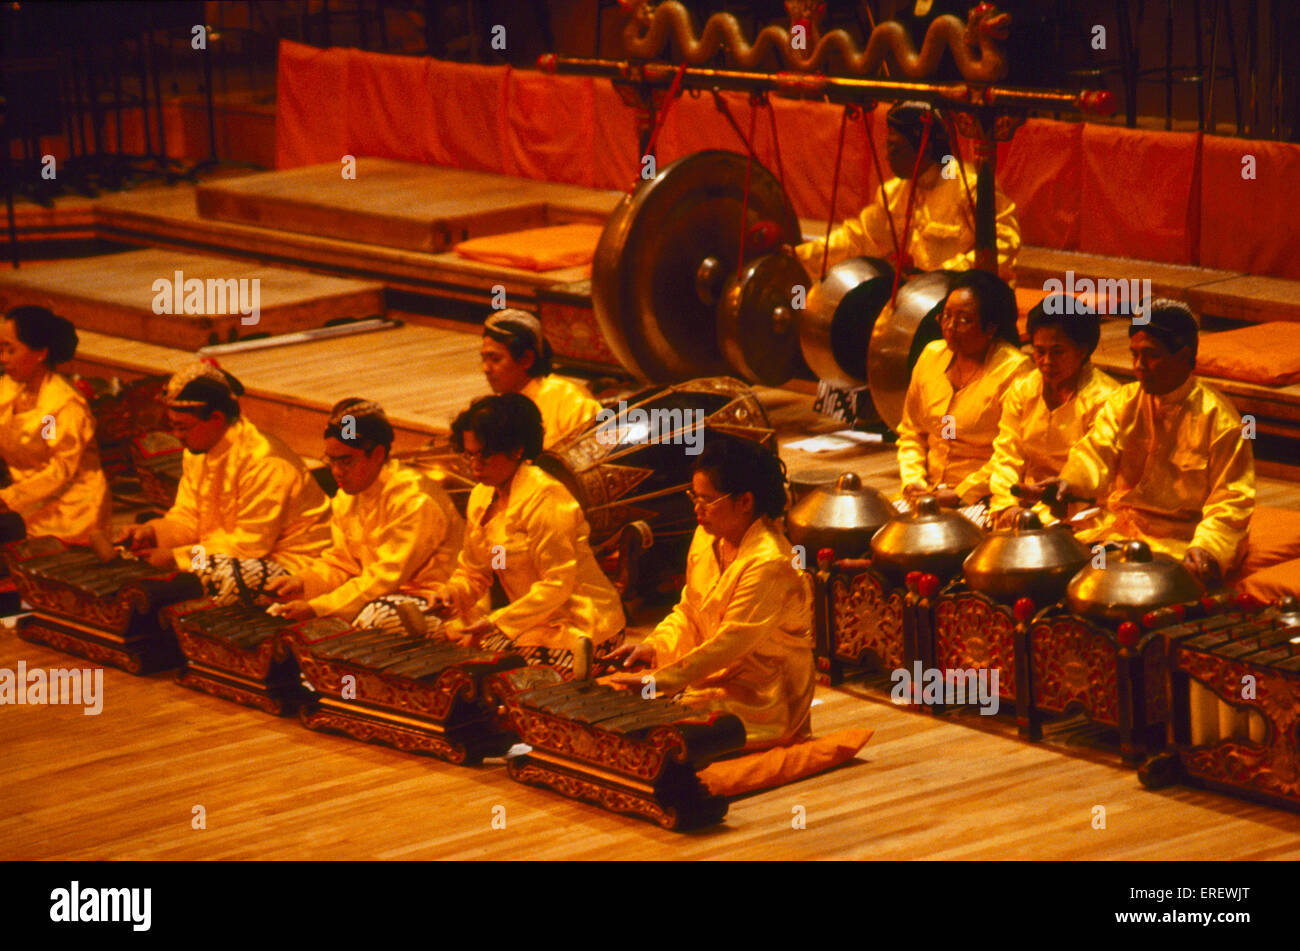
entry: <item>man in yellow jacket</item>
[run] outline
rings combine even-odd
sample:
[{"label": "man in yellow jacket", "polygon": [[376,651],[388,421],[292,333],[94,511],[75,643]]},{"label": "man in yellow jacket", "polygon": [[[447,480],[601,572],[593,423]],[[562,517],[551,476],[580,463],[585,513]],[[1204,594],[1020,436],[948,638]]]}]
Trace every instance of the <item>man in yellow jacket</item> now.
[{"label": "man in yellow jacket", "polygon": [[444,490],[428,477],[389,458],[394,432],[382,406],[354,397],[335,404],[325,431],[325,456],[340,490],[332,501],[331,544],[318,559],[292,575],[271,580],[269,589],[288,602],[272,606],[271,613],[297,620],[329,615],[339,616],[359,628],[406,629],[400,605],[407,602],[422,614],[436,589],[451,576],[463,536],[463,522]]},{"label": "man in yellow jacket", "polygon": [[1119,388],[1105,403],[1086,436],[1073,448],[1057,479],[1022,487],[1023,497],[1033,502],[1044,497],[1062,502],[1095,498],[1106,511],[1099,524],[1077,534],[1082,541],[1140,538],[1156,550],[1178,557],[1205,587],[1214,587],[1241,560],[1256,499],[1252,444],[1244,435],[1241,417],[1223,395],[1194,376],[1198,330],[1196,318],[1184,304],[1168,300],[1152,301],[1146,323],[1135,319],[1129,330],[1136,382]]},{"label": "man in yellow jacket", "polygon": [[[898,268],[900,262],[895,243],[904,241],[909,196],[913,190],[913,174],[916,170],[912,217],[901,262],[905,275],[914,271],[969,270],[975,266],[974,169],[957,162],[940,118],[926,102],[906,102],[895,105],[888,113],[887,162],[893,177],[884,183],[884,207],[876,195],[858,216],[847,219],[830,234],[827,267],[854,256],[887,258]],[[996,193],[996,234],[999,275],[1012,284],[1014,266],[1022,242],[1014,204],[998,189]],[[826,239],[820,238],[797,246],[794,252],[812,276],[820,274]],[[920,151],[927,117],[931,123],[926,150]]]},{"label": "man in yellow jacket", "polygon": [[244,389],[237,379],[212,365],[199,362],[171,377],[165,395],[170,425],[186,449],[176,500],[164,517],[131,527],[121,538],[161,567],[174,566],[198,572],[207,593],[221,604],[262,593],[271,578],[306,567],[329,543],[329,501],[299,456],[274,436],[263,432],[241,416],[238,400]]}]

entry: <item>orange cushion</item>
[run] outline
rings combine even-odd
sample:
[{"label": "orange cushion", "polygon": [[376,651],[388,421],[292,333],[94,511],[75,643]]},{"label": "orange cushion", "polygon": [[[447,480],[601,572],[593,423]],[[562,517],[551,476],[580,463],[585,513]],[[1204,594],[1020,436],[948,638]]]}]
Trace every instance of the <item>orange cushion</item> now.
[{"label": "orange cushion", "polygon": [[1230,331],[1202,335],[1198,347],[1197,371],[1203,374],[1265,385],[1287,385],[1300,382],[1300,327],[1290,322],[1278,321],[1253,325]]},{"label": "orange cushion", "polygon": [[732,797],[794,782],[841,764],[854,757],[875,732],[868,729],[850,729],[835,732],[822,737],[714,763],[699,773],[699,777],[711,794]]},{"label": "orange cushion", "polygon": [[1293,595],[1300,598],[1300,558],[1295,558],[1250,574],[1236,584],[1235,588],[1248,594],[1261,601],[1269,603],[1274,602],[1287,595]]},{"label": "orange cushion", "polygon": [[1246,554],[1240,572],[1247,575],[1291,559],[1300,558],[1300,511],[1296,510],[1257,506],[1252,516],[1248,534]]},{"label": "orange cushion", "polygon": [[1027,320],[1029,311],[1043,299],[1048,294],[1041,287],[1032,286],[1030,287],[1015,287],[1015,296],[1018,314],[1017,323],[1020,339],[1027,342]]},{"label": "orange cushion", "polygon": [[590,264],[603,227],[592,224],[568,224],[474,238],[455,245],[453,250],[463,257],[487,263],[540,271]]}]

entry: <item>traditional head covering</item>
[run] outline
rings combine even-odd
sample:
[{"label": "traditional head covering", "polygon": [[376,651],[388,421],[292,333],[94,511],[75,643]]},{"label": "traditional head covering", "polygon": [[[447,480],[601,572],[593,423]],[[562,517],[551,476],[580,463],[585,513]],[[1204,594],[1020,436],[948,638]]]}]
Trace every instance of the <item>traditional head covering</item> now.
[{"label": "traditional head covering", "polygon": [[541,355],[543,337],[540,322],[533,314],[517,309],[505,309],[492,313],[485,322],[485,331],[491,330],[514,335],[523,335],[529,339],[535,352]]},{"label": "traditional head covering", "polygon": [[1197,348],[1199,325],[1195,315],[1187,305],[1170,299],[1153,299],[1148,306],[1148,323],[1131,322],[1129,329],[1130,338],[1139,332],[1147,333],[1162,344],[1172,353],[1190,346],[1194,356]]},{"label": "traditional head covering", "polygon": [[346,443],[362,442],[390,447],[394,437],[393,428],[383,408],[375,402],[359,398],[347,398],[334,405],[327,423],[325,438],[334,438]]},{"label": "traditional head covering", "polygon": [[951,153],[951,147],[941,114],[928,103],[919,101],[904,101],[893,106],[888,112],[886,118],[888,127],[898,132],[911,143],[914,149],[919,149],[924,134],[925,116],[932,118],[927,149],[931,158],[934,162],[941,162],[944,156]]},{"label": "traditional head covering", "polygon": [[174,374],[169,381],[164,396],[164,401],[170,409],[186,412],[208,409],[220,409],[231,404],[244,393],[244,387],[234,376],[221,369],[211,362],[199,361]]}]

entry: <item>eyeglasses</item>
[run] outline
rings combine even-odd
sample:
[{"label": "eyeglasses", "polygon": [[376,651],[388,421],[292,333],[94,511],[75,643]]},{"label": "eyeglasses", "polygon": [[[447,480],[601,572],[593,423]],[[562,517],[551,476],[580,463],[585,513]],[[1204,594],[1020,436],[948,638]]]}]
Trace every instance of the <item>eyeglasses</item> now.
[{"label": "eyeglasses", "polygon": [[686,495],[694,507],[702,507],[706,512],[719,502],[731,497],[731,493],[726,494],[711,500],[707,500],[697,495],[692,490],[687,490]]},{"label": "eyeglasses", "polygon": [[496,451],[480,450],[476,451],[461,451],[461,457],[469,465],[475,461],[484,462],[489,458],[500,453]]},{"label": "eyeglasses", "polygon": [[942,313],[939,319],[941,326],[952,324],[955,329],[965,330],[977,326],[978,322],[978,318],[963,314],[955,317],[950,313],[946,311]]}]

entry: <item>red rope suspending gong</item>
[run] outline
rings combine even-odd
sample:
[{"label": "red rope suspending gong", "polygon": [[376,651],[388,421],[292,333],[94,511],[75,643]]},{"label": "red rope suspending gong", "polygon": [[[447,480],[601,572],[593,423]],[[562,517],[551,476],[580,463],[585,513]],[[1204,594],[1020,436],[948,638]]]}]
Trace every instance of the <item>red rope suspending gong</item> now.
[{"label": "red rope suspending gong", "polygon": [[974,227],[976,210],[976,205],[971,193],[964,167],[964,160],[962,154],[955,124],[949,116],[941,114],[941,119],[948,134],[949,141],[953,149],[954,156],[957,162],[971,216],[972,229]]},{"label": "red rope suspending gong", "polygon": [[[667,92],[663,106],[658,115],[647,144],[645,155],[654,155],[657,138],[662,128],[665,119],[673,104],[679,96],[682,79],[687,65],[684,61],[679,67]],[[639,174],[629,189],[629,193],[635,190],[640,180]]]},{"label": "red rope suspending gong", "polygon": [[718,89],[714,87],[711,91],[713,96],[715,107],[724,117],[735,132],[747,152],[752,148],[743,131],[738,124]]},{"label": "red rope suspending gong", "polygon": [[[931,117],[928,113],[923,116],[923,132],[909,187],[909,194],[906,209],[902,243],[902,247],[906,247],[909,238],[917,183],[917,176],[928,144],[932,121]],[[902,251],[900,252],[895,271],[894,285],[891,294],[891,307],[895,305],[903,267]]]},{"label": "red rope suspending gong", "polygon": [[778,176],[784,195],[785,193],[783,163],[779,146],[779,139],[774,107],[770,97],[765,92],[762,96],[762,101],[767,107],[770,123],[774,149],[778,170]]},{"label": "red rope suspending gong", "polygon": [[757,109],[751,100],[749,135],[748,140],[750,147],[748,151],[742,205],[742,213],[740,221],[740,243],[738,257],[737,278],[739,281],[743,273],[745,244],[746,239],[748,202],[751,184],[751,171],[754,155],[753,147]]},{"label": "red rope suspending gong", "polygon": [[846,106],[843,110],[836,154],[826,233],[824,240],[822,259],[819,281],[824,280],[827,267],[829,240],[835,216],[840,175],[841,163],[847,123],[851,115],[857,114],[860,110],[855,106]]},{"label": "red rope suspending gong", "polygon": [[896,260],[901,260],[902,255],[898,237],[893,218],[889,208],[885,188],[885,181],[874,141],[874,136],[871,130],[871,113],[864,113],[863,115],[869,150],[877,176],[881,203],[890,232],[891,239],[894,247]]}]

